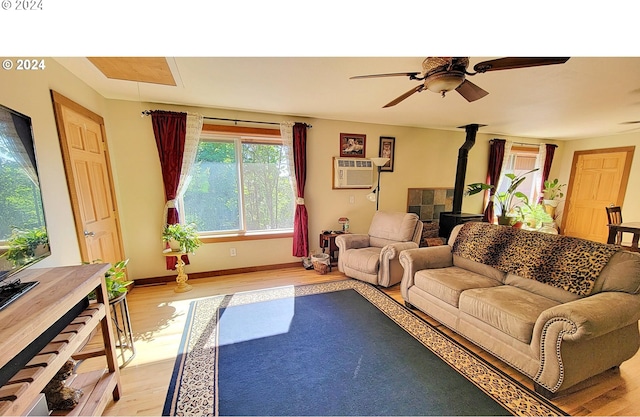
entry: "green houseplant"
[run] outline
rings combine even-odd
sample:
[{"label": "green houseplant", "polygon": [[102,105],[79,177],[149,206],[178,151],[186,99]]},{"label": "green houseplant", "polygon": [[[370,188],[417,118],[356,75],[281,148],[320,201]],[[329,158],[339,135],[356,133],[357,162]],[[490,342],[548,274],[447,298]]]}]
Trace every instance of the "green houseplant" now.
[{"label": "green houseplant", "polygon": [[38,256],[38,252],[42,249],[45,249],[49,242],[47,233],[44,227],[25,230],[14,228],[11,235],[8,240],[8,249],[5,254],[6,259],[10,261],[17,266],[24,265]]},{"label": "green houseplant", "polygon": [[557,178],[553,180],[548,180],[544,181],[543,196],[543,201],[546,212],[552,217],[555,218],[556,216],[556,209],[560,201],[560,199],[564,197],[563,188],[567,184],[560,184]]},{"label": "green houseplant", "polygon": [[[491,197],[499,209],[498,223],[504,225],[512,225],[515,215],[510,215],[513,211],[513,199],[516,195],[517,189],[525,180],[527,175],[538,170],[538,168],[536,168],[519,175],[511,173],[505,174],[505,177],[511,181],[506,191],[502,192],[497,192]],[[466,195],[473,195],[483,191],[495,188],[495,186],[484,183],[472,183],[467,186]]]},{"label": "green houseplant", "polygon": [[109,301],[127,293],[129,286],[134,282],[127,280],[126,274],[126,267],[130,259],[126,259],[115,263],[105,272],[105,279]]},{"label": "green houseplant", "polygon": [[168,243],[173,251],[178,251],[186,253],[194,253],[197,248],[202,244],[194,224],[183,224],[177,223],[175,224],[169,224],[165,225],[162,235],[162,241]]},{"label": "green houseplant", "polygon": [[567,184],[560,184],[558,178],[553,179],[555,180],[544,180],[543,196],[544,200],[555,200],[560,199],[565,196],[562,190]]},{"label": "green houseplant", "polygon": [[[127,293],[130,285],[134,282],[126,279],[126,267],[129,261],[129,259],[119,261],[114,264],[105,272],[105,281],[107,289],[107,294],[110,301],[115,299]],[[95,291],[88,295],[90,299],[95,299]],[[102,260],[97,259],[90,263],[94,264],[103,262]]]},{"label": "green houseplant", "polygon": [[519,198],[523,202],[523,207],[516,207],[521,216],[522,220],[528,229],[537,230],[541,228],[544,223],[549,223],[553,222],[553,218],[546,212],[545,207],[541,204],[530,204],[527,196],[523,193],[519,191],[515,193],[515,197]]}]

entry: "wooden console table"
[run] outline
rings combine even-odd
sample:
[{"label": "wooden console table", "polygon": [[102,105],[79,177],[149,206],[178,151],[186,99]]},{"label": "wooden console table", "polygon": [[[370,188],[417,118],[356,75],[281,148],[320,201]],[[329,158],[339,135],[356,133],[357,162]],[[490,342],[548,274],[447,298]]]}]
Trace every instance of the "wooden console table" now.
[{"label": "wooden console table", "polygon": [[[39,281],[38,285],[0,312],[0,368],[5,374],[13,362],[29,362],[14,374],[8,372],[9,381],[0,388],[0,416],[25,415],[39,394],[67,360],[77,351],[90,336],[96,327],[100,326],[104,348],[90,356],[106,355],[107,369],[76,375],[71,386],[83,389],[83,394],[78,405],[67,413],[77,415],[101,415],[111,398],[118,400],[121,394],[120,376],[117,361],[104,274],[109,269],[109,264],[89,264],[78,266],[24,270],[17,276],[23,281]],[[87,302],[87,295],[96,290],[96,302]],[[52,326],[65,326],[56,334],[50,334]],[[43,348],[30,354],[33,344],[43,344]]]}]

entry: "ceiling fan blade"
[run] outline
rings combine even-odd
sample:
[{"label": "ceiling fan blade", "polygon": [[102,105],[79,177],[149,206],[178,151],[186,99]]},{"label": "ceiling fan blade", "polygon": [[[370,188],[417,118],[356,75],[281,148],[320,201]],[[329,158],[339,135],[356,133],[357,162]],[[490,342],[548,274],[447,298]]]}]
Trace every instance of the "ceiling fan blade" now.
[{"label": "ceiling fan blade", "polygon": [[354,76],[349,78],[351,79],[355,79],[374,78],[390,77],[399,76],[403,76],[414,77],[419,74],[421,73],[419,72],[406,72],[402,73],[398,73],[378,74],[368,75]]},{"label": "ceiling fan blade", "polygon": [[489,93],[466,79],[461,85],[456,88],[456,91],[465,98],[468,102],[472,102],[484,97],[489,94]]},{"label": "ceiling fan blade", "polygon": [[393,106],[399,103],[415,93],[421,91],[425,88],[424,84],[421,84],[403,94],[392,101],[386,104],[386,105],[382,107],[385,108]]},{"label": "ceiling fan blade", "polygon": [[489,71],[523,68],[548,65],[562,64],[569,60],[569,57],[508,57],[480,62],[474,66],[474,71],[481,73]]}]

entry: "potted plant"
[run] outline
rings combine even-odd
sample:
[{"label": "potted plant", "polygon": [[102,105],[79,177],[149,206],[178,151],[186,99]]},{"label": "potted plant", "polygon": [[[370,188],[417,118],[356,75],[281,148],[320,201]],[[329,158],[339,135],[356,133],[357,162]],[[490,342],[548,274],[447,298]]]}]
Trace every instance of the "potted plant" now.
[{"label": "potted plant", "polygon": [[[107,289],[107,294],[110,302],[112,302],[116,299],[126,294],[133,281],[127,280],[126,273],[126,267],[130,259],[126,259],[117,262],[110,267],[105,273],[105,281]],[[89,299],[95,299],[95,291],[89,294]],[[92,264],[101,263],[104,261],[97,259],[91,262]]]},{"label": "potted plant", "polygon": [[514,195],[522,201],[523,205],[522,207],[518,207],[518,210],[521,214],[525,228],[532,230],[538,230],[542,227],[544,223],[549,223],[553,222],[553,218],[547,213],[544,206],[538,203],[534,204],[530,204],[527,196],[523,193],[518,191]]},{"label": "potted plant", "polygon": [[162,237],[163,242],[169,243],[171,250],[186,253],[194,253],[195,251],[202,243],[199,238],[198,232],[193,224],[184,225],[184,224],[177,223],[175,224],[166,224],[163,230]]},{"label": "potted plant", "polygon": [[6,259],[10,261],[17,266],[21,266],[26,264],[41,254],[47,247],[49,243],[47,232],[44,227],[27,230],[13,229],[11,235],[8,240],[8,249],[5,254]]},{"label": "potted plant", "polygon": [[543,201],[545,209],[550,216],[554,217],[556,208],[559,204],[559,200],[564,197],[563,188],[567,184],[560,184],[558,179],[556,177],[553,181],[547,180],[544,181],[543,196]]},{"label": "potted plant", "polygon": [[543,196],[544,200],[556,200],[564,197],[562,190],[567,184],[560,184],[558,178],[555,178],[553,181],[547,180],[544,181]]},{"label": "potted plant", "polygon": [[130,259],[126,259],[115,263],[105,272],[105,279],[109,300],[111,301],[127,293],[129,288],[129,287],[133,282],[126,279],[126,267]]},{"label": "potted plant", "polygon": [[[492,197],[495,205],[499,208],[498,223],[502,225],[512,225],[518,212],[515,212],[512,203],[518,187],[525,181],[527,175],[538,170],[538,168],[536,168],[519,175],[511,173],[505,174],[505,177],[511,181],[506,191],[502,192],[496,192]],[[467,186],[466,195],[473,195],[483,191],[495,188],[495,186],[484,183],[472,183]]]}]

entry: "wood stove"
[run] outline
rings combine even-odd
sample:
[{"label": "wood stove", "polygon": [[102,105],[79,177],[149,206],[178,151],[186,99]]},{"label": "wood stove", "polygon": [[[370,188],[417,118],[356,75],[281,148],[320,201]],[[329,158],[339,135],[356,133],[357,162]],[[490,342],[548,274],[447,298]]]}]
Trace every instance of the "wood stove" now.
[{"label": "wood stove", "polygon": [[485,125],[473,124],[464,126],[466,133],[466,139],[463,145],[460,147],[458,155],[452,212],[442,212],[440,215],[440,222],[439,235],[447,240],[452,230],[456,225],[470,221],[482,221],[483,214],[478,214],[462,213],[462,202],[465,186],[465,181],[469,150],[474,146],[478,128]]}]

